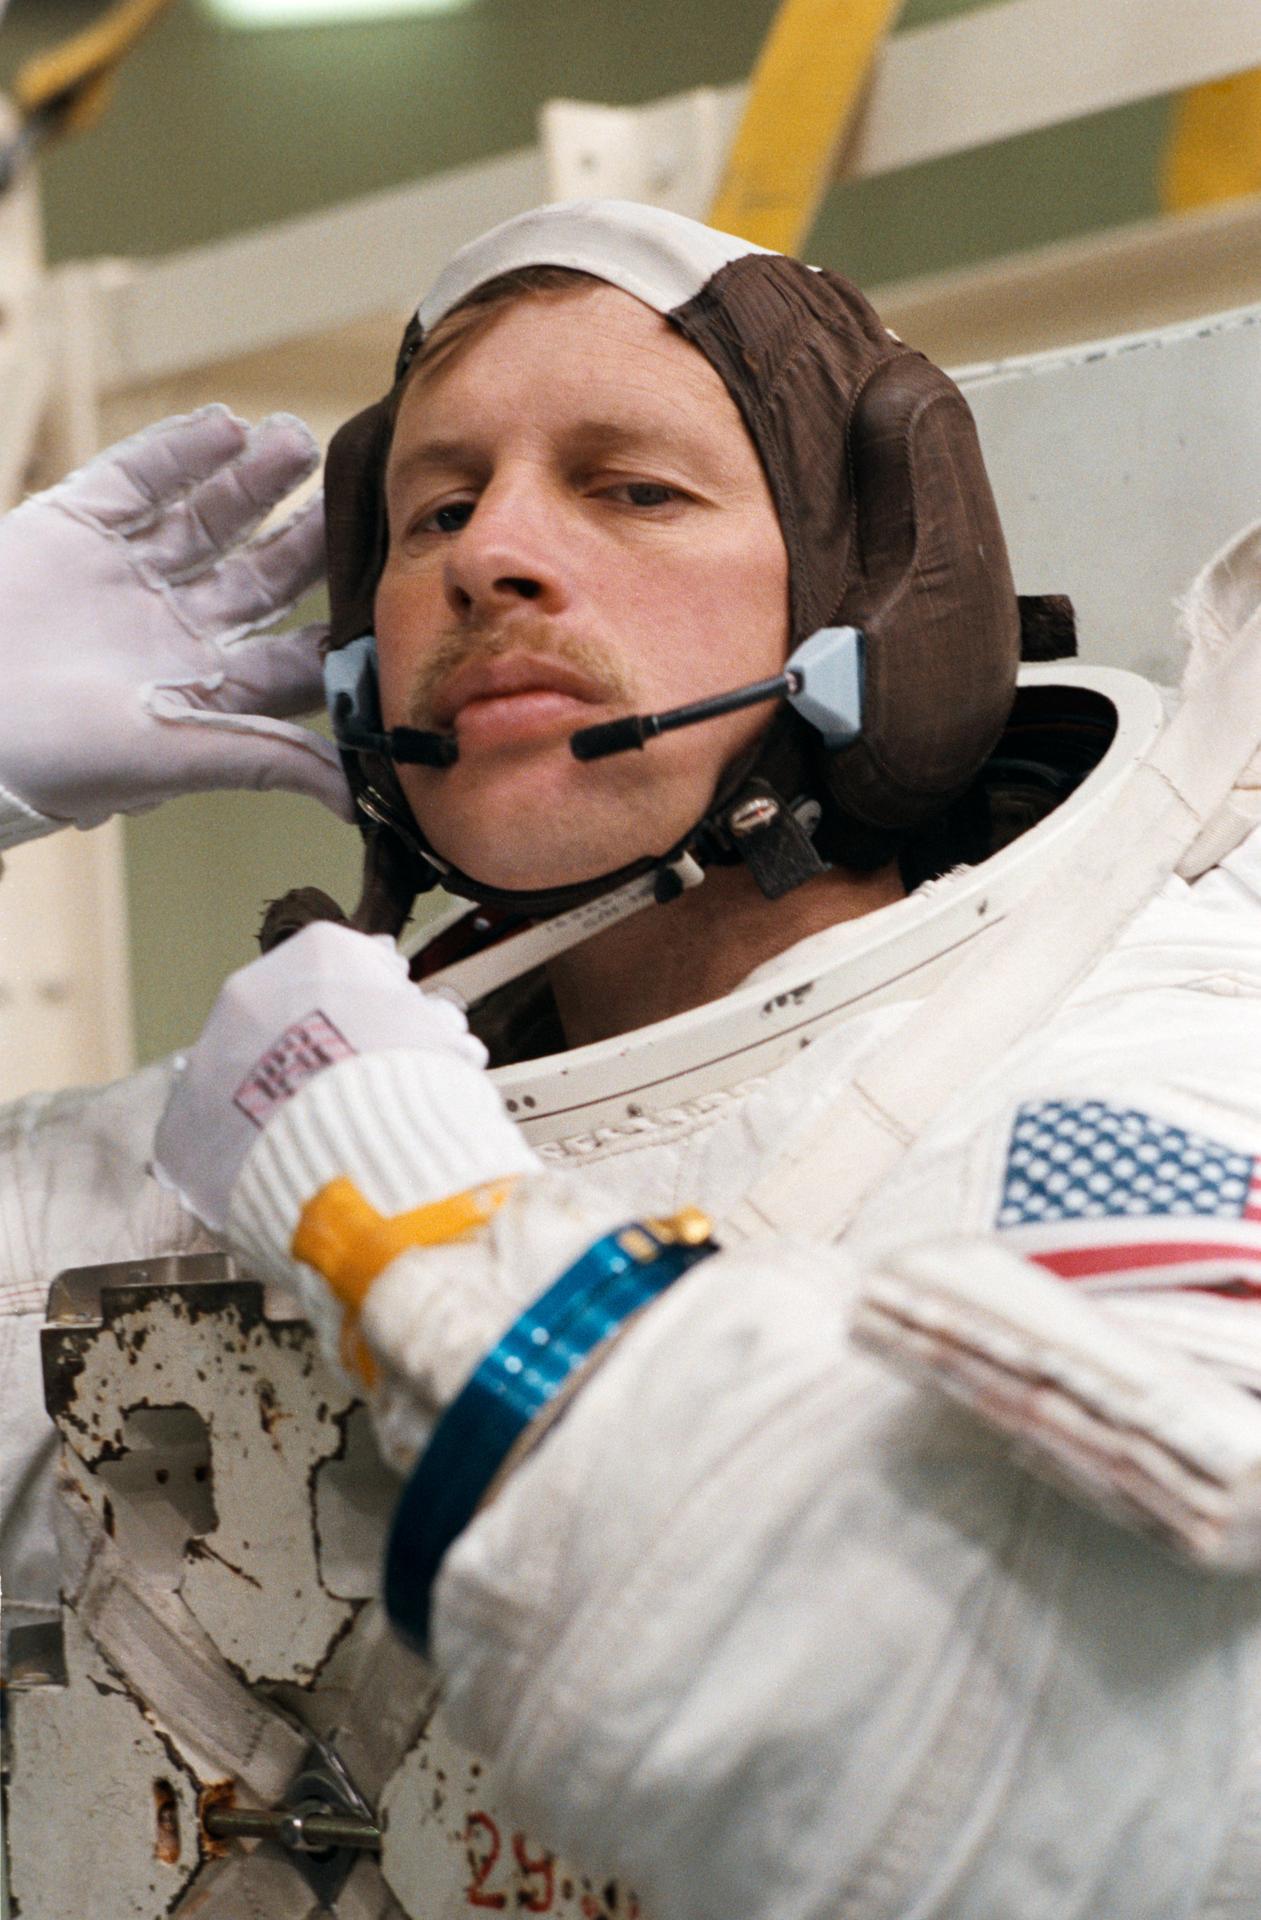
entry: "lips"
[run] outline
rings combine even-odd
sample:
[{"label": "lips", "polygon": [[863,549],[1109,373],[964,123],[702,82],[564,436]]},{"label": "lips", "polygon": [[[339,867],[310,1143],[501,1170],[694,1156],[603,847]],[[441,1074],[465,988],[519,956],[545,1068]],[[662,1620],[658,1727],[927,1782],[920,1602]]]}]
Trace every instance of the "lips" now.
[{"label": "lips", "polygon": [[601,705],[607,703],[608,690],[586,672],[554,658],[519,651],[498,658],[472,661],[454,671],[437,689],[432,702],[432,724],[442,731],[457,725],[470,709],[488,703],[498,706],[531,700],[533,696],[552,696],[532,703],[538,710],[560,712],[570,703]]}]

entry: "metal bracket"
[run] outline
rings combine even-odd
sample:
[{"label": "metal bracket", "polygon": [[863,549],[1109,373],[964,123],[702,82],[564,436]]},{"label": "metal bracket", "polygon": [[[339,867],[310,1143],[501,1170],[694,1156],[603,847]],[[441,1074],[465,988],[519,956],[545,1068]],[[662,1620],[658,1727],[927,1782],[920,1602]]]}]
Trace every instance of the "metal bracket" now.
[{"label": "metal bracket", "polygon": [[281,1848],[324,1907],[332,1908],[361,1852],[381,1854],[381,1830],[376,1817],[335,1752],[326,1743],[315,1740],[280,1809],[261,1810],[214,1804],[204,1814],[205,1831],[216,1839],[257,1839]]}]

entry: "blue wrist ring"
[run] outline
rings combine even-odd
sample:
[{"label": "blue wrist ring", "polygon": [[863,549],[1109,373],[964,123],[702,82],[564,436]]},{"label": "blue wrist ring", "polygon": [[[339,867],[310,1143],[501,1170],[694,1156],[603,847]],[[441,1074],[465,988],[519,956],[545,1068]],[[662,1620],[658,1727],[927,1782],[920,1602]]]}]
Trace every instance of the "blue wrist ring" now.
[{"label": "blue wrist ring", "polygon": [[399,1634],[422,1654],[427,1653],[432,1588],[445,1553],[471,1519],[516,1442],[584,1361],[634,1313],[661,1293],[694,1264],[717,1250],[707,1218],[692,1209],[668,1219],[631,1222],[596,1241],[509,1329],[479,1365],[442,1416],[408,1480],[393,1519],[386,1552],[384,1591],[388,1615]]}]

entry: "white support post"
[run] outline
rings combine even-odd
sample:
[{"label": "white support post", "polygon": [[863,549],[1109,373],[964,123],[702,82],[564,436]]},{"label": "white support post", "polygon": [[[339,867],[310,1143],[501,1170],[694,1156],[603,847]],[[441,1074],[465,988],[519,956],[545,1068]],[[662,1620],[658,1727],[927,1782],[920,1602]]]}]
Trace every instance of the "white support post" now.
[{"label": "white support post", "polygon": [[560,200],[593,197],[613,197],[645,202],[690,216],[702,211],[717,190],[726,153],[738,123],[741,90],[704,87],[639,108],[619,108],[566,100],[549,101],[540,114],[541,137],[547,162],[549,198]]},{"label": "white support post", "polygon": [[[9,852],[0,889],[0,1099],[70,1084],[108,1080],[130,1068],[134,1056],[122,827],[116,820],[89,834],[66,831]],[[37,439],[41,480],[53,480],[91,457],[100,446],[100,412],[96,357],[99,330],[97,269],[77,267],[42,277],[34,222],[34,184],[22,182],[11,204],[0,200],[0,229],[7,219],[10,234],[24,222],[28,267],[13,314],[27,366],[43,371],[43,383],[22,419],[13,408],[2,427],[15,438],[0,444],[16,484],[3,504],[11,505],[33,467]],[[64,636],[67,647],[92,644],[91,634]],[[37,314],[45,345],[33,353]],[[48,581],[49,597],[55,601],[57,581]]]},{"label": "white support post", "polygon": [[[48,355],[40,340],[39,299],[44,270],[41,212],[36,177],[28,170],[0,200],[0,512],[20,499],[33,459],[40,422],[49,387]],[[0,95],[0,141],[11,139],[19,123],[15,108]]]}]

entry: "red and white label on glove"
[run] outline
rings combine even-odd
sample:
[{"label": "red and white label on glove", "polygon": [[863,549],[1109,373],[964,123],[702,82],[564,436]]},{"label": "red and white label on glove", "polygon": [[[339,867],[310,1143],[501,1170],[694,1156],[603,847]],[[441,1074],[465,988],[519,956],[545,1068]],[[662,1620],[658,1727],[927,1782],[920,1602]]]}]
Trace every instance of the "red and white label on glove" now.
[{"label": "red and white label on glove", "polygon": [[448,1000],[423,993],[409,980],[407,962],[387,936],[370,937],[332,923],[317,923],[229,978],[214,1005],[202,1035],[187,1055],[177,1058],[174,1088],[156,1135],[154,1172],[208,1226],[220,1231],[226,1223],[229,1197],[246,1157],[274,1115],[312,1078],[357,1055],[400,1050],[455,1059],[476,1069],[486,1065],[486,1049],[469,1033],[464,1015]]},{"label": "red and white label on glove", "polygon": [[356,1050],[323,1011],[315,1010],[292,1024],[258,1059],[234,1095],[234,1104],[260,1129],[266,1125],[272,1114],[315,1074],[343,1059],[353,1057]]}]

